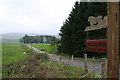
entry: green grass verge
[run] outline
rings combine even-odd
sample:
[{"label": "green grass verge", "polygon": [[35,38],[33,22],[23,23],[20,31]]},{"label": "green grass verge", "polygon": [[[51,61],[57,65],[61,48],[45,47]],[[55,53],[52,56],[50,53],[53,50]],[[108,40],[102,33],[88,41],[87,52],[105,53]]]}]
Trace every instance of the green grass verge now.
[{"label": "green grass verge", "polygon": [[16,43],[2,43],[2,64],[7,64],[18,61],[28,56],[27,52],[31,50],[30,49],[26,47],[22,44]]},{"label": "green grass verge", "polygon": [[[56,62],[51,61],[47,61],[46,63],[45,61],[43,65],[49,68],[48,71],[48,72],[52,73],[51,77],[58,78],[80,78],[84,75],[85,75],[84,71],[85,70],[77,66],[72,66],[65,64],[59,64]],[[92,75],[91,74],[85,77],[92,78]]]},{"label": "green grass verge", "polygon": [[[46,56],[42,54],[38,54],[34,53],[34,56],[32,56],[18,62],[5,65],[4,64],[4,68],[3,72],[4,70],[3,74],[4,73],[3,77],[12,78],[81,78],[84,74],[84,70],[82,68],[74,66],[72,66],[64,64],[60,64],[56,62],[48,60]],[[92,78],[92,74],[90,74],[85,78]]]}]

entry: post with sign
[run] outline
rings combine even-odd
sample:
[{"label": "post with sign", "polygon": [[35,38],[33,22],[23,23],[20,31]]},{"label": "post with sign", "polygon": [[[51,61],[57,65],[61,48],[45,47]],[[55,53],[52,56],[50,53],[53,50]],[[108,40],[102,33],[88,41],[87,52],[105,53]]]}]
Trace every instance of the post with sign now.
[{"label": "post with sign", "polygon": [[[108,25],[107,20],[108,22],[108,17],[107,16],[101,17],[103,16],[99,16],[95,17],[91,16],[88,18],[88,22],[90,22],[90,26],[87,26],[85,30],[87,33],[94,30],[107,29]],[[87,51],[96,52],[107,53],[107,46],[106,42],[107,42],[106,38],[104,39],[99,39],[95,40],[97,39],[91,40],[90,39],[86,41],[86,47]],[[87,36],[89,37],[88,34]]]},{"label": "post with sign", "polygon": [[119,78],[119,61],[118,63],[119,57],[119,47],[120,49],[119,44],[119,40],[120,42],[119,36],[120,32],[119,34],[120,29],[119,31],[120,28],[119,23],[119,2],[109,2],[108,5],[108,25],[107,40],[107,57],[108,61],[107,70],[107,78]]},{"label": "post with sign", "polygon": [[[108,14],[106,17],[105,15],[103,19],[102,16],[99,16],[95,17],[91,16],[88,18],[88,22],[89,21],[91,26],[87,26],[85,30],[87,32],[95,30],[97,30],[105,28],[107,29],[107,39],[89,40],[87,40],[86,43],[86,47],[87,51],[97,52],[106,53],[107,53],[107,78],[118,79],[119,77],[119,58],[120,48],[119,50],[120,46],[120,23],[119,25],[120,21],[120,15],[119,17],[120,13],[119,2],[108,2]],[[98,23],[97,25],[95,24]]]}]

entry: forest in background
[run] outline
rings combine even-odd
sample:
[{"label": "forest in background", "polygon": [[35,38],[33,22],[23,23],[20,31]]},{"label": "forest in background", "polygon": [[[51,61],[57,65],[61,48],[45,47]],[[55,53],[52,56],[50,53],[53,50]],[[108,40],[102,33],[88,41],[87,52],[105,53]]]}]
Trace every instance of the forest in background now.
[{"label": "forest in background", "polygon": [[19,40],[21,43],[51,43],[51,44],[55,42],[57,38],[55,36],[47,35],[42,35],[32,36],[26,35]]}]

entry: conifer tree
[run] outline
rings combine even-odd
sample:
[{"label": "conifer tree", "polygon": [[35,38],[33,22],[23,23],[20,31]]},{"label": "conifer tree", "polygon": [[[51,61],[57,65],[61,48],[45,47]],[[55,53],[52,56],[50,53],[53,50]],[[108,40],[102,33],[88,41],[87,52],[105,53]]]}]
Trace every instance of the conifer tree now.
[{"label": "conifer tree", "polygon": [[[90,25],[88,21],[88,17],[91,16],[95,16],[95,17],[99,15],[105,16],[107,13],[107,5],[106,3],[102,3],[88,2],[79,2],[77,1],[72,9],[72,10],[69,15],[65,22],[64,21],[62,28],[61,26],[60,34],[61,38],[60,45],[58,49],[58,52],[61,53],[70,55],[79,56],[83,55],[85,51],[85,42],[87,39],[85,30],[86,26],[89,26]],[[98,35],[100,35],[100,37],[102,36],[99,32],[104,32],[102,31],[98,31]],[[96,31],[93,31],[91,34],[94,35],[92,34],[96,34]],[[97,38],[97,36],[93,36],[93,38]],[[102,5],[102,9],[101,7]]]}]

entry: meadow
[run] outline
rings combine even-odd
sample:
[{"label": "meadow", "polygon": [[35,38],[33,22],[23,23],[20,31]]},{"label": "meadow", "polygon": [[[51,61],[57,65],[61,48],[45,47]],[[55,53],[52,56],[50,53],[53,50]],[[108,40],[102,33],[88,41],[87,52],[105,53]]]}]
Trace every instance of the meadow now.
[{"label": "meadow", "polygon": [[32,46],[38,49],[43,50],[54,52],[57,52],[57,47],[54,46],[47,43],[33,43]]},{"label": "meadow", "polygon": [[26,47],[22,44],[16,43],[2,43],[2,64],[7,64],[18,61],[28,56],[27,52],[25,52],[30,50],[26,48],[28,47]]}]

